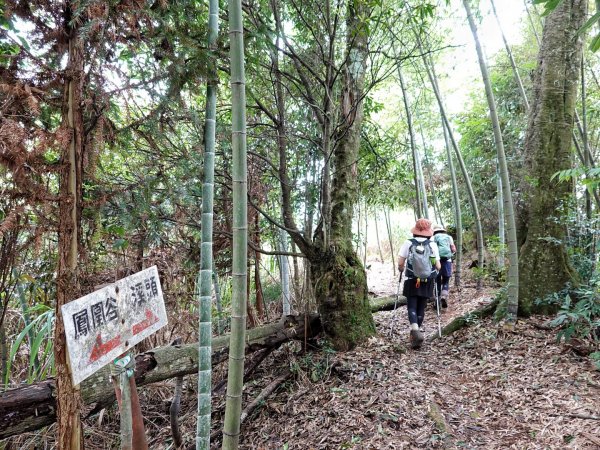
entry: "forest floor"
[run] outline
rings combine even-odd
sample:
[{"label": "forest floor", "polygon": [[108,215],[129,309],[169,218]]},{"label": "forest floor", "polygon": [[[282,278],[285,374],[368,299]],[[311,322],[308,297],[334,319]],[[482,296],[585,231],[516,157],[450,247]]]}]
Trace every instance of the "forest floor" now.
[{"label": "forest floor", "polygon": [[[595,370],[588,358],[582,358],[556,340],[556,332],[539,328],[548,318],[538,317],[519,322],[514,332],[506,332],[490,319],[479,321],[447,337],[428,342],[418,351],[409,348],[406,308],[402,307],[396,312],[375,313],[378,335],[351,352],[308,356],[309,362],[289,361],[291,367],[297,366],[295,379],[266,401],[263,408],[242,428],[243,448],[270,449],[362,449],[425,448],[515,449],[600,448],[600,373]],[[478,307],[493,296],[495,290],[488,288],[478,293],[473,284],[466,283],[461,292],[451,291],[449,307],[442,316],[443,324]],[[389,266],[373,263],[368,273],[370,291],[381,296],[395,294],[396,285]],[[428,307],[425,323],[427,336],[437,333],[436,311]],[[282,367],[274,366],[263,374],[262,384],[273,378]],[[392,334],[390,324],[395,314],[399,315]]]},{"label": "forest floor", "polygon": [[[542,328],[547,317],[535,317],[518,322],[515,332],[507,332],[491,319],[473,321],[470,326],[440,339],[426,340],[421,350],[410,350],[405,306],[395,311],[374,313],[378,334],[351,352],[340,353],[322,348],[302,355],[299,343],[286,344],[269,356],[244,388],[244,406],[273,381],[291,369],[291,377],[254,412],[243,425],[240,449],[410,449],[415,448],[520,449],[600,449],[600,375],[587,357],[578,356],[571,347],[557,342],[556,331]],[[140,398],[151,449],[173,449],[168,410],[173,391],[173,380],[140,388]],[[86,446],[88,450],[118,448],[119,424],[115,407],[85,421]],[[498,288],[489,286],[477,293],[473,283],[466,278],[462,290],[451,289],[449,306],[441,316],[442,326],[489,301]],[[179,422],[186,450],[195,448],[197,377],[185,377]],[[390,265],[372,262],[368,271],[370,293],[376,296],[395,295],[397,286]],[[53,448],[55,425],[41,432],[25,434],[17,442],[17,448]],[[213,433],[221,428],[225,398],[221,393],[213,399]],[[435,309],[428,307],[425,321],[426,337],[438,333]],[[224,377],[224,366],[214,372],[214,383]],[[214,448],[220,448],[220,439],[213,439]]]}]

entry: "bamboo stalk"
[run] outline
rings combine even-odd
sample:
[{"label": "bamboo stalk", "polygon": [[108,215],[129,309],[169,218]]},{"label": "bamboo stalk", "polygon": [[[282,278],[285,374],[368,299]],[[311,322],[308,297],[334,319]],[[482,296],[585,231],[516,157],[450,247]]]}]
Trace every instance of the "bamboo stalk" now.
[{"label": "bamboo stalk", "polygon": [[507,319],[510,324],[515,323],[517,319],[519,292],[519,260],[515,218],[508,169],[498,115],[490,79],[482,48],[478,37],[477,28],[470,7],[469,0],[462,0],[467,14],[467,17],[474,39],[489,108],[490,116],[492,123],[502,184],[506,225],[509,264],[508,275],[508,286]]},{"label": "bamboo stalk", "polygon": [[428,158],[427,154],[427,150],[426,143],[421,125],[420,128],[420,133],[421,139],[423,146],[423,150],[425,167],[427,170],[431,193],[433,201],[434,217],[438,223],[445,227],[444,223],[439,206],[435,189],[432,174],[431,165]]},{"label": "bamboo stalk", "polygon": [[223,432],[223,449],[237,449],[239,445],[244,363],[244,348],[246,329],[246,312],[247,294],[246,289],[247,271],[247,182],[246,129],[246,108],[242,9],[241,0],[229,0],[229,11],[232,109],[233,213],[233,269],[231,337],[226,405]]},{"label": "bamboo stalk", "polygon": [[498,233],[500,249],[497,260],[498,268],[503,269],[505,265],[505,228],[504,205],[504,197],[502,187],[502,181],[499,168],[497,163],[496,169],[497,185],[497,197],[498,217],[498,221],[499,229]]},{"label": "bamboo stalk", "polygon": [[211,363],[212,347],[212,290],[213,262],[212,253],[214,178],[215,143],[216,123],[216,103],[218,78],[216,57],[219,26],[218,22],[219,8],[218,0],[209,0],[208,44],[211,54],[209,65],[209,75],[206,86],[206,98],[204,140],[204,163],[202,193],[201,239],[201,257],[200,270],[197,282],[197,295],[199,303],[199,349],[198,372],[198,394],[196,444],[196,450],[208,450],[210,446],[211,414],[211,387],[212,367]]},{"label": "bamboo stalk", "polygon": [[393,239],[391,228],[391,221],[389,215],[389,210],[384,209],[384,216],[386,224],[387,229],[388,237],[391,253],[394,279],[396,276],[396,264],[394,252]]},{"label": "bamboo stalk", "polygon": [[121,444],[121,450],[128,450],[132,449],[133,433],[131,402],[131,391],[126,370],[121,373],[119,377],[121,393],[121,413],[120,422]]},{"label": "bamboo stalk", "polygon": [[[427,61],[427,58],[424,54],[423,58],[428,76],[433,88],[444,124],[448,132],[448,136],[454,150],[461,169],[469,197],[470,202],[473,213],[476,230],[478,253],[478,260],[480,267],[483,267],[484,259],[484,239],[479,210],[474,191],[469,174],[456,141],[448,118],[446,114],[434,69],[433,63]],[[420,51],[423,52],[422,46],[419,37],[417,36]],[[477,288],[481,289],[481,278],[479,278],[477,284]]]},{"label": "bamboo stalk", "polygon": [[461,282],[462,247],[462,217],[460,199],[458,189],[458,185],[454,163],[452,158],[448,136],[448,131],[442,118],[442,125],[445,142],[448,166],[451,176],[453,198],[454,214],[456,233],[456,252],[454,278],[456,287],[460,289]]},{"label": "bamboo stalk", "polygon": [[381,262],[383,263],[384,261],[380,240],[378,226],[378,215],[376,209],[374,209],[375,230],[378,249],[379,254]]},{"label": "bamboo stalk", "polygon": [[[282,287],[282,315],[286,316],[291,314],[291,301],[290,297],[289,274],[289,262],[286,255],[279,255],[278,259],[279,261],[281,285]],[[279,243],[279,247],[282,252],[287,252],[286,232],[280,228],[278,233]]]},{"label": "bamboo stalk", "polygon": [[415,211],[418,218],[423,217],[422,205],[419,181],[418,162],[416,143],[412,121],[412,116],[408,100],[408,96],[400,65],[398,65],[398,75],[402,92],[409,134],[412,154],[415,189],[416,206]]}]

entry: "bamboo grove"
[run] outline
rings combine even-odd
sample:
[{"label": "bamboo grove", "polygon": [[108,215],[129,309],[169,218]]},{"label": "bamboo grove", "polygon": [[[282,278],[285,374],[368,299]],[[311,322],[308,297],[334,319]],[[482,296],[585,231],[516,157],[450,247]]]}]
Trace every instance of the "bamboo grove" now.
[{"label": "bamboo grove", "polygon": [[[457,245],[455,284],[472,268],[479,287],[490,277],[500,281],[503,290],[497,316],[513,328],[517,318],[571,307],[571,293],[592,288],[597,279],[600,127],[599,1],[575,0],[523,2],[522,43],[513,45],[503,26],[501,2],[462,0],[263,0],[218,2],[116,1],[65,2],[4,0],[0,22],[0,328],[1,381],[4,390],[56,377],[56,448],[84,448],[82,392],[72,387],[60,306],[152,265],[158,265],[171,324],[135,348],[138,354],[181,338],[186,344],[198,342],[198,402],[195,448],[210,448],[212,438],[222,439],[223,448],[239,448],[247,330],[284,317],[318,315],[330,349],[348,351],[376,334],[367,284],[369,226],[375,226],[379,258],[395,271],[398,247],[407,228],[397,217],[426,217],[449,228]],[[446,41],[450,19],[471,33],[478,73],[461,88],[460,112],[456,106],[456,88],[451,86],[452,43]],[[230,332],[226,411],[211,411],[214,388],[212,337]],[[484,14],[492,15],[502,37],[502,48],[486,56],[483,23]]]}]

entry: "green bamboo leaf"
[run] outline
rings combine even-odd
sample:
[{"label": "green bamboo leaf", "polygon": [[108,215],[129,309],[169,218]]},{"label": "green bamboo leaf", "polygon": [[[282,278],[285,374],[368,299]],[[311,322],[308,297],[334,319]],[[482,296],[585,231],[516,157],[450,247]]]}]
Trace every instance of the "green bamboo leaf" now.
[{"label": "green bamboo leaf", "polygon": [[[54,369],[54,352],[50,351],[48,357],[45,364],[42,367],[39,374],[38,379],[42,380],[47,378],[49,376],[55,376]],[[50,341],[48,345],[50,350],[52,348],[51,342]]]},{"label": "green bamboo leaf", "polygon": [[29,331],[37,323],[38,323],[41,316],[38,316],[18,334],[10,349],[6,369],[4,384],[8,385],[10,379],[10,375],[13,361],[25,337]]},{"label": "green bamboo leaf", "polygon": [[24,37],[20,36],[18,36],[18,38],[21,43],[22,47],[29,51],[30,50],[30,46],[28,42]]},{"label": "green bamboo leaf", "polygon": [[52,331],[53,318],[53,314],[45,314],[48,316],[46,321],[42,327],[38,331],[32,344],[31,345],[29,361],[30,366],[32,366],[35,359],[38,355],[40,346],[43,340],[44,339],[49,337],[49,335]]},{"label": "green bamboo leaf", "polygon": [[599,49],[600,51],[600,34],[597,34],[592,40],[589,47],[592,52],[597,52]]},{"label": "green bamboo leaf", "polygon": [[120,239],[115,240],[115,241],[113,244],[113,248],[116,250],[123,250],[127,248],[129,244],[128,241],[128,240],[120,238]]},{"label": "green bamboo leaf", "polygon": [[599,20],[600,20],[600,10],[593,15],[593,16],[589,18],[583,26],[579,29],[577,34],[580,35],[584,33],[588,30]]}]

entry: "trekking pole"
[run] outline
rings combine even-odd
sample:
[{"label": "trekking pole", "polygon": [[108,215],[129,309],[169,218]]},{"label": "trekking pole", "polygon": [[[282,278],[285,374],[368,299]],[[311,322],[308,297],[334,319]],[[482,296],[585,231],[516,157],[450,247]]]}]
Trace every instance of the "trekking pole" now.
[{"label": "trekking pole", "polygon": [[393,335],[393,331],[395,323],[397,317],[397,313],[396,313],[398,301],[399,301],[401,284],[402,280],[403,273],[401,271],[398,283],[394,307],[393,315],[390,326],[390,337],[394,336]]},{"label": "trekking pole", "polygon": [[435,288],[436,307],[437,311],[438,327],[438,335],[441,339],[442,334],[441,325],[440,302],[440,294],[438,286],[437,280],[433,280],[435,281]]}]

